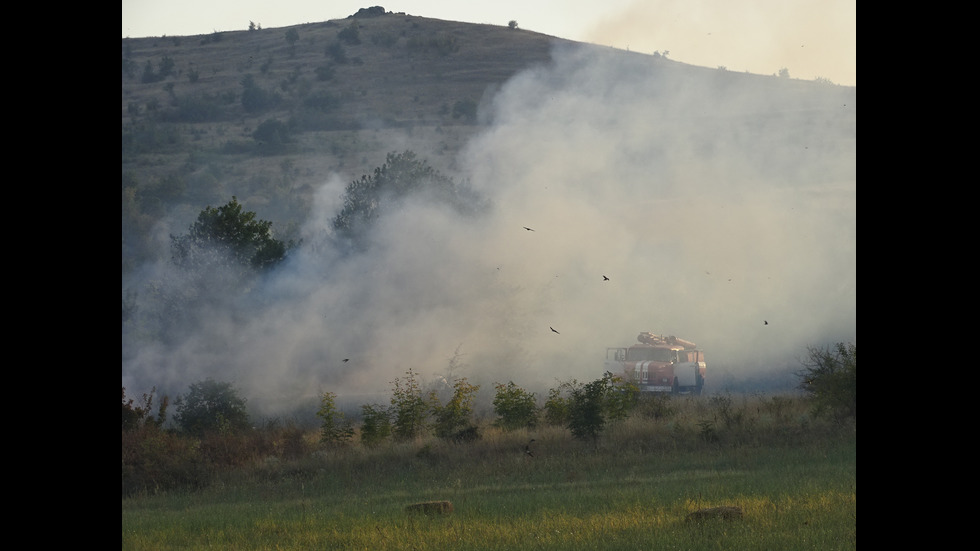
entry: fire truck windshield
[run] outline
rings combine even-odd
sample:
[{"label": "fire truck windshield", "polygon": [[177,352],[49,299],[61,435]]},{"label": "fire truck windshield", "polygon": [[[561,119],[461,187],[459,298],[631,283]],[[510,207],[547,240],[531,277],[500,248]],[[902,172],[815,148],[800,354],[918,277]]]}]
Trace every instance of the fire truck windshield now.
[{"label": "fire truck windshield", "polygon": [[664,348],[643,348],[635,347],[627,350],[627,356],[626,361],[648,361],[669,362],[673,361],[674,354],[672,350]]}]

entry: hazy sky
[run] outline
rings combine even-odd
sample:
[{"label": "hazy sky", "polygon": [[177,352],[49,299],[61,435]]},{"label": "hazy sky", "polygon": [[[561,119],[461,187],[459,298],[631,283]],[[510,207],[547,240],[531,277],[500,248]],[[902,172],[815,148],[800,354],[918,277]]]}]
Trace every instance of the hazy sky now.
[{"label": "hazy sky", "polygon": [[856,86],[856,0],[604,0],[500,0],[493,2],[465,2],[438,0],[409,0],[378,3],[350,0],[281,0],[274,2],[259,0],[122,0],[122,37],[198,35],[219,31],[246,30],[252,21],[264,29],[341,19],[365,7],[380,5],[387,11],[447,20],[504,25],[515,19],[520,28],[572,40],[606,45],[646,53],[669,51],[669,58],[694,65],[760,74],[774,74],[784,67],[792,78],[811,80],[822,77],[838,84]]}]

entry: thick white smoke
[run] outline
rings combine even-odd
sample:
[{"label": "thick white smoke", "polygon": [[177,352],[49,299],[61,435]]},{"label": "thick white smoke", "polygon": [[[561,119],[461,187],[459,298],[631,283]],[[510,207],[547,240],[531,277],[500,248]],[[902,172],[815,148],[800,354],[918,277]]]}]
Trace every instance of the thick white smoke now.
[{"label": "thick white smoke", "polygon": [[856,339],[856,142],[855,89],[679,66],[668,60],[588,48],[555,52],[554,63],[520,74],[504,85],[482,113],[487,125],[455,162],[493,207],[482,217],[463,217],[442,206],[415,200],[381,217],[373,246],[364,254],[342,257],[325,243],[345,183],[360,175],[327,175],[304,231],[304,245],[256,290],[254,304],[231,311],[215,311],[193,338],[169,347],[124,348],[123,385],[134,390],[169,386],[179,391],[208,376],[235,383],[251,403],[269,411],[286,410],[327,390],[367,403],[386,403],[391,382],[410,369],[433,381],[458,353],[458,372],[490,393],[494,383],[509,381],[542,394],[558,380],[592,380],[601,376],[606,347],[629,345],[641,331],[669,334],[697,342],[708,353],[708,392],[721,390],[722,379],[782,377],[812,346]]}]

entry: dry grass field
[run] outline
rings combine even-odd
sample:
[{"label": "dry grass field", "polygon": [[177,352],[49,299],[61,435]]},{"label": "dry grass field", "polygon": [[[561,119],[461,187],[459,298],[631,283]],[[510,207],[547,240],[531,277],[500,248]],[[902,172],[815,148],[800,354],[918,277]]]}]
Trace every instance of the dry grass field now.
[{"label": "dry grass field", "polygon": [[[638,414],[609,426],[596,445],[572,438],[566,429],[551,426],[505,431],[484,425],[481,440],[461,445],[429,437],[368,447],[355,442],[340,446],[318,446],[293,458],[274,452],[237,469],[218,474],[210,485],[196,490],[147,491],[122,499],[122,549],[475,549],[637,549],[850,550],[856,548],[856,432],[854,423],[839,425],[810,415],[807,400],[783,395],[675,398],[671,416],[657,419]],[[533,438],[534,456],[525,454],[525,445]]]}]

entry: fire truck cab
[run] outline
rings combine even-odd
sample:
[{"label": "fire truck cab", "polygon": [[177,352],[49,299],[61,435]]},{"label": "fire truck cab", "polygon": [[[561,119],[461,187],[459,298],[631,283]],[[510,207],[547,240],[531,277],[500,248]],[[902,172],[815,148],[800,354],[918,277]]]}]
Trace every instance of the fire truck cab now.
[{"label": "fire truck cab", "polygon": [[665,337],[648,332],[642,332],[637,337],[638,343],[627,347],[619,347],[607,348],[605,369],[613,373],[622,373],[625,378],[637,385],[641,392],[701,394],[705,379],[706,366],[703,352],[692,342],[670,336]]}]

